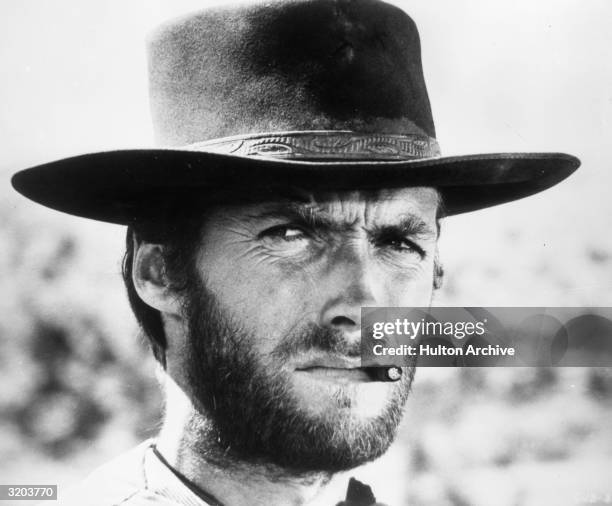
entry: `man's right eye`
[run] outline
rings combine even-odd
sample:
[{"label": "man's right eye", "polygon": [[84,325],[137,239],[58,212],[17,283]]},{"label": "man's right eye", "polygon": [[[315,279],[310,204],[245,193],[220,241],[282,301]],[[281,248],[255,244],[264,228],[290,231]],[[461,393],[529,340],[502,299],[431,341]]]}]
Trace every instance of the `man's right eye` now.
[{"label": "man's right eye", "polygon": [[260,238],[271,238],[278,239],[289,242],[303,240],[308,238],[307,234],[300,228],[295,226],[287,225],[282,225],[273,227],[262,232],[259,235]]}]

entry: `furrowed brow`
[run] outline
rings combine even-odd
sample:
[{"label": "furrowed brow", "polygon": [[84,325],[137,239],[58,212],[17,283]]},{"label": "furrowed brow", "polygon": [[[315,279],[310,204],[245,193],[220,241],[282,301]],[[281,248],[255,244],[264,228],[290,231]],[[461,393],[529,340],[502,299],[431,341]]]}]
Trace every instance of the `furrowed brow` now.
[{"label": "furrowed brow", "polygon": [[247,219],[255,221],[268,219],[293,220],[299,223],[313,227],[330,229],[338,227],[338,223],[325,213],[323,213],[313,206],[294,202],[290,202],[285,204],[281,204],[270,208],[247,215]]},{"label": "furrowed brow", "polygon": [[376,235],[392,234],[398,234],[404,236],[418,237],[422,239],[432,239],[437,238],[438,235],[437,230],[434,229],[419,216],[412,214],[403,214],[398,222],[394,223],[376,225],[368,229],[369,233]]}]

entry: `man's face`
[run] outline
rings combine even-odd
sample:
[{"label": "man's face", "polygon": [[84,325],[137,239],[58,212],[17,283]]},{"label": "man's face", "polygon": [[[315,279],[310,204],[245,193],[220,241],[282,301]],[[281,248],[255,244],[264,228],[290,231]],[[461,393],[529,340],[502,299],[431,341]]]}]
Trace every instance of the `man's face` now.
[{"label": "man's face", "polygon": [[382,455],[392,441],[408,393],[413,371],[408,371],[398,383],[375,381],[360,365],[360,312],[362,306],[429,306],[432,295],[437,235],[436,222],[438,194],[431,188],[413,188],[372,192],[308,194],[261,203],[218,207],[208,215],[202,233],[202,242],[196,264],[197,287],[189,292],[187,304],[188,328],[184,358],[189,392],[199,410],[205,412],[220,446],[238,458],[272,463],[300,470],[336,471],[350,468]]}]

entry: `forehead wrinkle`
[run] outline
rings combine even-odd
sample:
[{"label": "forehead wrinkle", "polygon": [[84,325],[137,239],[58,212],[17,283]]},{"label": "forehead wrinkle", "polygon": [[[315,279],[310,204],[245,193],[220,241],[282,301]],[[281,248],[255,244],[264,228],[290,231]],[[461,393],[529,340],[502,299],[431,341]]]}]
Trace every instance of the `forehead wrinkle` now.
[{"label": "forehead wrinkle", "polygon": [[323,206],[315,204],[306,204],[294,202],[287,202],[285,203],[276,203],[267,209],[246,214],[245,218],[249,220],[280,219],[295,219],[315,226],[324,226],[331,229],[343,229],[354,226],[359,218],[351,219],[339,217],[333,212]]},{"label": "forehead wrinkle", "polygon": [[[262,203],[262,209],[249,210],[243,217],[248,220],[295,218],[311,224],[325,225],[331,228],[340,228],[355,227],[361,219],[366,224],[394,210],[387,205],[395,203],[410,203],[411,199],[394,193],[390,190],[379,190],[344,192],[337,194],[329,193],[322,193],[317,200],[315,193],[306,191],[298,193],[294,190],[290,193],[284,193],[276,200]],[[441,195],[437,190],[433,189],[434,206],[438,208],[441,202]],[[417,214],[409,211],[403,211],[400,216],[412,215],[411,221],[418,219],[424,222]],[[428,233],[427,227],[417,227]]]}]

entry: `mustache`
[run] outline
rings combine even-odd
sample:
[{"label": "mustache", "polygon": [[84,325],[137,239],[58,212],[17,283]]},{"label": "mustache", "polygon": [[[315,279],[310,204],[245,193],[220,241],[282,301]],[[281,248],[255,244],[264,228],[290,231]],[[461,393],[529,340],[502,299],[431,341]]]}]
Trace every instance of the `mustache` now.
[{"label": "mustache", "polygon": [[351,342],[347,341],[342,330],[312,324],[296,333],[290,334],[277,345],[272,353],[277,359],[286,359],[295,355],[315,350],[332,354],[354,358],[361,356],[361,340]]}]

